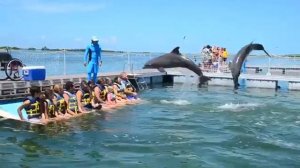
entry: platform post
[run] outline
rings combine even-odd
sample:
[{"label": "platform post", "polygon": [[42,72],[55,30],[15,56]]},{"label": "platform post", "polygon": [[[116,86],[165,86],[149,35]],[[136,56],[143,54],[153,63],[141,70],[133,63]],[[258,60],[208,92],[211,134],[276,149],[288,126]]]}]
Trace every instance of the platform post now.
[{"label": "platform post", "polygon": [[270,76],[271,76],[270,68],[271,64],[270,66],[271,62],[271,58],[269,57],[268,70],[267,74],[265,75]]},{"label": "platform post", "polygon": [[64,60],[64,75],[66,75],[66,52],[65,54],[66,50],[64,48],[63,52],[64,50],[64,57],[63,62]]}]

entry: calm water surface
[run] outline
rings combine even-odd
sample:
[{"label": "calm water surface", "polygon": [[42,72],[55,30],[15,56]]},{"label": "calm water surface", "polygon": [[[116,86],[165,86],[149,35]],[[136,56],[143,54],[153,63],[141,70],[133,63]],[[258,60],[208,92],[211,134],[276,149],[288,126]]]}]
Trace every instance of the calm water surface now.
[{"label": "calm water surface", "polygon": [[300,167],[300,130],[300,108],[298,92],[276,92],[272,90],[252,89],[240,90],[237,94],[233,93],[232,88],[216,87],[198,88],[192,85],[185,84],[172,86],[156,87],[141,93],[142,103],[135,105],[128,105],[121,109],[106,113],[98,112],[64,122],[50,124],[46,126],[34,126],[14,121],[6,120],[0,122],[0,167],[49,167],[53,166],[68,167],[182,167]]}]

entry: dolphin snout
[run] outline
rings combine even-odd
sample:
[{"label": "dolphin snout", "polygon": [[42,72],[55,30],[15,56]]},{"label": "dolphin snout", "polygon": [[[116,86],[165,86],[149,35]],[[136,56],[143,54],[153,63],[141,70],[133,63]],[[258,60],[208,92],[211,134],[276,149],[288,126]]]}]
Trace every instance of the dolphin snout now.
[{"label": "dolphin snout", "polygon": [[205,76],[201,76],[199,80],[200,80],[200,85],[205,83],[210,80],[211,80],[209,77]]}]

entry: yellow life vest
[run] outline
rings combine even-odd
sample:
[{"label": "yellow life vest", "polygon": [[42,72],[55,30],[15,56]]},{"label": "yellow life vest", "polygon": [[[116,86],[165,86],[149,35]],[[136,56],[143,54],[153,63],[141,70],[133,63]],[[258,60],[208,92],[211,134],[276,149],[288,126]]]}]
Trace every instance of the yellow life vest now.
[{"label": "yellow life vest", "polygon": [[114,83],[115,86],[117,86],[117,95],[115,96],[122,98],[126,97],[125,92],[124,94],[124,89],[121,89],[121,85],[117,83]]},{"label": "yellow life vest", "polygon": [[56,105],[57,109],[59,112],[63,112],[64,114],[65,110],[66,107],[65,106],[65,101],[63,97],[56,93],[53,94],[56,96],[57,101]]},{"label": "yellow life vest", "polygon": [[104,90],[100,91],[100,98],[104,101],[105,101],[107,97],[107,92],[105,88]]},{"label": "yellow life vest", "polygon": [[48,116],[53,117],[55,117],[55,105],[48,99],[46,99],[48,106]]},{"label": "yellow life vest", "polygon": [[29,100],[30,102],[29,106],[28,106],[24,108],[26,112],[27,116],[28,114],[28,119],[35,118],[39,118],[41,115],[40,110],[40,106],[39,108],[40,103],[37,100],[37,99],[31,96],[29,96],[23,101]]},{"label": "yellow life vest", "polygon": [[81,102],[82,102],[84,106],[89,105],[87,104],[91,104],[91,100],[90,93],[85,93],[82,89],[81,91],[83,94]]},{"label": "yellow life vest", "polygon": [[78,105],[76,95],[69,93],[71,92],[66,91],[65,92],[69,97],[68,107],[67,108],[72,111],[76,113],[78,112]]}]

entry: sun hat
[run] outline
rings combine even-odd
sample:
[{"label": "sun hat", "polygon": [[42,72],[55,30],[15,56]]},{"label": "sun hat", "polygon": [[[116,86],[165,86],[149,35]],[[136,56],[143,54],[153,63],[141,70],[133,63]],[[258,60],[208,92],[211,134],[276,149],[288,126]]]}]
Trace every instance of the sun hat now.
[{"label": "sun hat", "polygon": [[90,39],[93,41],[99,41],[99,39],[95,36],[94,36]]}]

